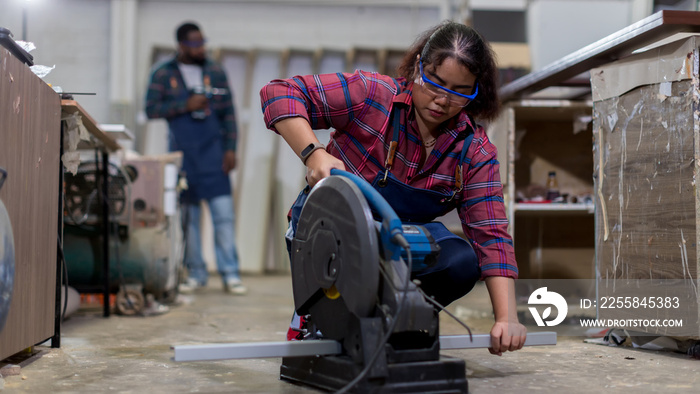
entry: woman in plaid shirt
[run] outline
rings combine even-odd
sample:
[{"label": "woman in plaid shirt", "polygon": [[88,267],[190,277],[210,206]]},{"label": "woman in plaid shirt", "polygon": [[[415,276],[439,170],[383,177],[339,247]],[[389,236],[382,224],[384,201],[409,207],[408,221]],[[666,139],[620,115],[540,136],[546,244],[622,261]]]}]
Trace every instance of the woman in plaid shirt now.
[{"label": "woman in plaid shirt", "polygon": [[[424,223],[442,248],[436,265],[412,274],[427,294],[446,305],[468,293],[479,279],[485,280],[494,309],[495,323],[491,331],[493,354],[520,349],[525,341],[526,328],[517,320],[514,283],[518,273],[504,205],[495,147],[475,119],[492,120],[498,113],[497,70],[492,50],[476,31],[460,23],[446,22],[422,34],[408,51],[399,67],[400,79],[363,71],[322,75],[297,76],[290,79],[272,81],[260,91],[266,126],[281,135],[307,166],[307,182],[312,187],[334,168],[350,171],[371,183],[385,198],[403,221]],[[442,225],[432,220],[457,208],[467,241],[451,233]],[[302,192],[292,209],[289,237],[293,233],[306,193]],[[320,144],[312,129],[336,129],[327,148]]]}]

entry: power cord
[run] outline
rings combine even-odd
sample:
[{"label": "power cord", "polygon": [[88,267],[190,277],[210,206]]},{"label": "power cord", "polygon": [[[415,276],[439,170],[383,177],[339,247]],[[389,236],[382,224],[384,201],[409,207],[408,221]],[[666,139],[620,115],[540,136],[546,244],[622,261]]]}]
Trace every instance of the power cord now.
[{"label": "power cord", "polygon": [[473,336],[470,328],[455,315],[449,311],[442,305],[436,301],[433,297],[429,296],[419,287],[418,288],[419,292],[423,295],[426,300],[434,305],[441,311],[443,311],[456,321],[458,323],[464,327],[468,332],[470,337],[470,341],[473,342]]},{"label": "power cord", "polygon": [[395,328],[404,307],[407,301],[408,286],[410,281],[412,262],[412,256],[409,243],[402,234],[398,233],[391,238],[397,243],[406,250],[408,263],[406,272],[406,277],[404,280],[403,295],[395,314],[389,326],[385,335],[369,361],[360,374],[345,386],[335,393],[340,394],[347,393],[362,380],[373,366],[381,353],[385,351],[385,347]]},{"label": "power cord", "polygon": [[[408,268],[406,277],[404,281],[403,296],[398,308],[386,334],[382,339],[380,346],[376,349],[369,362],[358,376],[337,392],[337,394],[347,393],[359,383],[366,375],[372,367],[385,347],[395,327],[407,300],[408,285],[410,281],[411,270]],[[473,337],[471,329],[455,315],[448,311],[445,307],[429,296],[417,285],[418,291],[423,295],[426,300],[447,314],[468,331],[471,340],[473,343]],[[393,240],[397,243],[407,252],[408,267],[412,267],[412,256],[409,243],[402,234],[395,234]]]}]

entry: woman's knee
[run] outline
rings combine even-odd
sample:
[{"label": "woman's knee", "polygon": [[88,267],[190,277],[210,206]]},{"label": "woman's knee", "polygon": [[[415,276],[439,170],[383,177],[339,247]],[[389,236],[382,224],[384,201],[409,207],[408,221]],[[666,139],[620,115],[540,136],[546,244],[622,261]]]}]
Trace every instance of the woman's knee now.
[{"label": "woman's knee", "polygon": [[481,274],[477,257],[470,245],[461,239],[449,239],[440,243],[441,253],[435,266],[427,269],[415,276],[422,283],[421,287],[428,295],[433,297],[442,304],[446,305],[467,294],[474,286],[479,279]]}]

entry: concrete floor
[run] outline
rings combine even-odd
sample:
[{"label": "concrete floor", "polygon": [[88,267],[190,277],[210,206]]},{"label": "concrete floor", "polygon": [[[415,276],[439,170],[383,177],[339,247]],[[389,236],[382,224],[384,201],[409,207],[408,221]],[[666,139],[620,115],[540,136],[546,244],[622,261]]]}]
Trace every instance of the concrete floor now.
[{"label": "concrete floor", "polygon": [[[262,393],[312,393],[317,391],[278,380],[281,359],[262,359],[175,363],[169,346],[187,344],[268,341],[280,341],[284,339],[292,309],[291,280],[288,275],[243,277],[251,292],[246,296],[233,296],[222,293],[219,281],[213,277],[208,288],[190,298],[191,302],[174,307],[164,315],[147,317],[101,316],[99,309],[83,308],[63,323],[61,349],[38,346],[47,352],[23,368],[18,376],[5,376],[3,393],[179,393],[195,392],[206,393],[231,392]],[[627,393],[697,393],[700,386],[700,362],[682,354],[586,344],[582,337],[560,336],[556,346],[532,347],[498,357],[489,354],[486,349],[452,350],[442,353],[466,359],[470,393],[596,393],[600,392]],[[480,283],[472,293],[450,306],[450,310],[463,317],[476,333],[487,333],[491,326],[490,305],[485,287]],[[441,335],[464,334],[463,329],[447,316],[441,316]]]}]

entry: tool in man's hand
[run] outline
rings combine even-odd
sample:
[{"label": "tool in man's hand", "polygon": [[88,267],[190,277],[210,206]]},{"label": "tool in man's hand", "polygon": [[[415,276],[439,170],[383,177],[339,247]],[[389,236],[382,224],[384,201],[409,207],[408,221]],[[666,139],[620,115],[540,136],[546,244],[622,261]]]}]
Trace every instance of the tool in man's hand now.
[{"label": "tool in man's hand", "polygon": [[[223,96],[228,94],[228,89],[222,88],[214,88],[210,86],[199,86],[192,90],[191,95],[201,95],[205,96],[207,100],[215,96]],[[208,114],[208,109],[206,110],[199,110],[191,112],[191,116],[195,119],[204,119]]]},{"label": "tool in man's hand", "polygon": [[[297,314],[309,316],[310,332],[320,331],[323,339],[294,342],[190,346],[174,347],[176,361],[231,358],[283,357],[280,375],[284,379],[328,390],[367,392],[467,392],[465,360],[440,355],[440,349],[491,347],[489,334],[439,337],[439,312],[410,279],[411,269],[420,269],[436,258],[439,249],[427,230],[421,226],[405,226],[391,207],[369,183],[350,173],[334,169],[331,176],[322,180],[312,189],[302,210],[291,248],[293,292]],[[556,344],[556,332],[528,334],[525,346]]]}]

